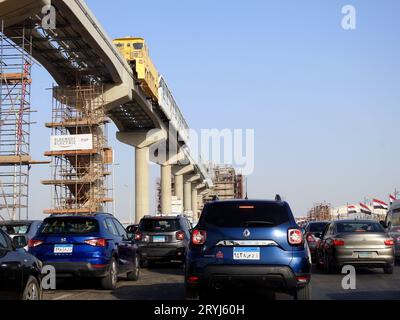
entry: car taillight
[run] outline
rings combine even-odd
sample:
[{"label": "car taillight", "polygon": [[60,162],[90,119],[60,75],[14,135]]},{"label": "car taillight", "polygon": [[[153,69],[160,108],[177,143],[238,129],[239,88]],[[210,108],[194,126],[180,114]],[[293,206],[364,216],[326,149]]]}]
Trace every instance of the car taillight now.
[{"label": "car taillight", "polygon": [[388,239],[384,241],[384,244],[387,246],[393,246],[394,244],[394,240],[392,239]]},{"label": "car taillight", "polygon": [[333,246],[337,247],[342,246],[346,245],[345,244],[345,241],[341,239],[333,239],[333,243],[332,241]]},{"label": "car taillight", "polygon": [[301,230],[299,229],[289,229],[288,232],[288,238],[289,244],[294,245],[299,245],[303,243],[303,234]]},{"label": "car taillight", "polygon": [[36,240],[32,239],[28,241],[28,248],[33,248],[38,246],[44,243],[42,242],[44,241],[38,240]]},{"label": "car taillight", "polygon": [[89,245],[96,247],[105,247],[107,244],[107,240],[103,238],[99,238],[97,239],[85,240],[84,242]]},{"label": "car taillight", "polygon": [[297,281],[299,284],[303,284],[309,282],[310,278],[310,276],[297,276],[296,279],[297,277]]},{"label": "car taillight", "polygon": [[199,281],[199,277],[195,276],[189,276],[187,279],[189,284],[197,284]]},{"label": "car taillight", "polygon": [[312,233],[308,233],[306,239],[307,237],[307,242],[310,243],[315,243],[316,241]]},{"label": "car taillight", "polygon": [[192,244],[197,245],[203,245],[205,243],[206,239],[206,231],[200,230],[194,230],[192,234]]},{"label": "car taillight", "polygon": [[176,239],[182,241],[180,240],[184,240],[185,236],[185,233],[183,231],[179,231],[177,232],[176,233]]},{"label": "car taillight", "polygon": [[135,235],[135,240],[137,241],[141,241],[142,240],[142,236],[143,236],[141,232],[136,232]]}]

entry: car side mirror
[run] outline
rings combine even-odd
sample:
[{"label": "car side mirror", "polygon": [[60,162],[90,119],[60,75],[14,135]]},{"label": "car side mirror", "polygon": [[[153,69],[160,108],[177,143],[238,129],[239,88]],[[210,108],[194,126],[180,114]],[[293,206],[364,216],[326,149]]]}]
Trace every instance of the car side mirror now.
[{"label": "car side mirror", "polygon": [[385,222],[386,221],[379,221],[379,222],[383,228],[387,229],[388,227]]},{"label": "car side mirror", "polygon": [[28,239],[24,236],[15,236],[12,241],[13,241],[13,245],[15,249],[18,249],[26,247],[28,244]]}]

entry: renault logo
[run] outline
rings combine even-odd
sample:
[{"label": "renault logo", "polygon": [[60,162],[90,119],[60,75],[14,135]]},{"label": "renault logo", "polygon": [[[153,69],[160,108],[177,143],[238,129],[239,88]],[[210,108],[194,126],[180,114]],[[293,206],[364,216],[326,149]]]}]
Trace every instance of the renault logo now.
[{"label": "renault logo", "polygon": [[247,238],[248,237],[251,235],[250,231],[247,229],[245,229],[243,233],[243,236]]}]

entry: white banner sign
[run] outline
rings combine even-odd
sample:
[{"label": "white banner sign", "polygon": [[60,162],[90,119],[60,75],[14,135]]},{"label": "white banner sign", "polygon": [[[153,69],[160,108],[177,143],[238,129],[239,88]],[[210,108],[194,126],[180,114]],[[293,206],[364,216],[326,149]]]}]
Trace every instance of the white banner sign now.
[{"label": "white banner sign", "polygon": [[92,134],[81,134],[79,135],[67,135],[51,136],[50,147],[50,151],[65,151],[84,150],[88,150],[93,149],[93,138]]}]

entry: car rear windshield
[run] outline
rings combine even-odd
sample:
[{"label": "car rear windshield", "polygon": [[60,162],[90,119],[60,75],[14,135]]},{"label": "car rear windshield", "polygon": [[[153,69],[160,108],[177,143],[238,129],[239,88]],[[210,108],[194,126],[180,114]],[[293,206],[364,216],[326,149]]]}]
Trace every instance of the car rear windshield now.
[{"label": "car rear windshield", "polygon": [[378,223],[372,222],[342,222],[337,224],[337,232],[340,233],[350,233],[357,232],[361,233],[366,232],[385,232],[385,231],[382,226]]},{"label": "car rear windshield", "polygon": [[28,233],[30,228],[30,224],[15,224],[13,225],[4,225],[0,227],[3,231],[11,235],[23,235]]},{"label": "car rear windshield", "polygon": [[140,228],[142,231],[149,232],[172,232],[180,230],[180,224],[178,219],[143,219],[140,224]]},{"label": "car rear windshield", "polygon": [[99,225],[96,219],[74,218],[57,218],[55,219],[49,219],[45,220],[41,229],[40,233],[43,234],[86,234],[95,233],[99,231]]},{"label": "car rear windshield", "polygon": [[206,206],[200,220],[199,225],[203,225],[206,224],[226,228],[253,227],[271,227],[283,224],[288,222],[291,212],[289,207],[287,204],[279,203],[235,203],[237,202],[229,203],[220,202],[222,203],[214,203]]},{"label": "car rear windshield", "polygon": [[310,223],[309,228],[309,232],[314,232],[318,233],[319,232],[323,232],[327,224],[328,223]]},{"label": "car rear windshield", "polygon": [[395,233],[400,233],[400,226],[394,226],[390,228],[390,232]]}]

